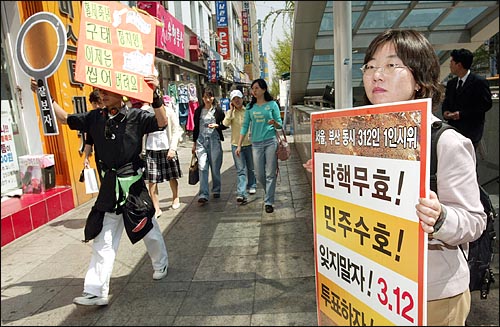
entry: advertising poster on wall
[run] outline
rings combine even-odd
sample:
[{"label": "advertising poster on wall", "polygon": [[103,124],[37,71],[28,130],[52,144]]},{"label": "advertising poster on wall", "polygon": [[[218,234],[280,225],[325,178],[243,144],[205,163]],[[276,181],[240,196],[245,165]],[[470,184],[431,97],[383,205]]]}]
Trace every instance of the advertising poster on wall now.
[{"label": "advertising poster on wall", "polygon": [[2,115],[1,118],[1,181],[2,193],[15,189],[18,187],[17,179],[19,168],[15,144],[14,143],[14,137],[12,128],[11,117],[7,115]]},{"label": "advertising poster on wall", "polygon": [[415,209],[418,198],[427,196],[429,151],[428,146],[430,137],[427,128],[431,110],[430,99],[311,113],[313,167],[313,191],[315,251],[318,313],[319,325],[426,325],[427,236],[420,226]]}]

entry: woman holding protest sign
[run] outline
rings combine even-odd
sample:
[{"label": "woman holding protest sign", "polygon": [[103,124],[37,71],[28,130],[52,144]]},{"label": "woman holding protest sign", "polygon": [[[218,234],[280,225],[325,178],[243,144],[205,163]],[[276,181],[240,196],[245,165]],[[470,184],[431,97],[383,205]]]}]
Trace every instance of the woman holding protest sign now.
[{"label": "woman holding protest sign", "polygon": [[[428,256],[427,293],[427,325],[464,325],[470,310],[469,271],[467,261],[459,246],[467,253],[468,243],[478,238],[486,226],[486,218],[480,200],[475,169],[475,152],[471,141],[454,130],[445,130],[437,142],[437,184],[439,191],[439,198],[434,191],[429,191],[429,197],[417,199],[416,212],[423,230],[429,235]],[[442,101],[443,87],[439,81],[440,69],[439,61],[429,41],[419,32],[412,30],[387,30],[376,37],[371,43],[367,50],[362,68],[366,104],[379,104],[427,98],[432,99],[434,109],[438,108]],[[312,171],[312,159],[303,165],[307,170]],[[432,116],[429,123],[438,121],[438,117]]]}]

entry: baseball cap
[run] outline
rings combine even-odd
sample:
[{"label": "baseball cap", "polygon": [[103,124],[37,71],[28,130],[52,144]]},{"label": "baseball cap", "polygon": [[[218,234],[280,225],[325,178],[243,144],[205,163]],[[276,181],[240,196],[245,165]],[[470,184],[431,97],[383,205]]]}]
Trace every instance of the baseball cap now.
[{"label": "baseball cap", "polygon": [[243,95],[241,91],[237,90],[233,90],[234,91],[231,91],[230,95],[230,99],[231,101],[234,97],[238,97],[243,98]]}]

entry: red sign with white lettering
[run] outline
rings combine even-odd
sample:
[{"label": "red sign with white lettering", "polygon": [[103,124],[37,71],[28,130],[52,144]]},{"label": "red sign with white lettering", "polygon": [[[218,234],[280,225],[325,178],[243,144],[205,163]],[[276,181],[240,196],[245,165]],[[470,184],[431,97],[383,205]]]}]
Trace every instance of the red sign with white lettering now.
[{"label": "red sign with white lettering", "polygon": [[178,20],[159,3],[152,1],[139,1],[137,5],[141,9],[156,17],[159,21],[163,23],[163,26],[156,26],[156,46],[176,55],[181,58],[185,59],[184,34],[185,32],[183,23]]},{"label": "red sign with white lettering", "polygon": [[218,50],[219,54],[223,57],[224,60],[229,60],[230,58],[229,37],[228,28],[226,27],[220,27],[217,29],[217,33],[219,38],[218,46]]}]

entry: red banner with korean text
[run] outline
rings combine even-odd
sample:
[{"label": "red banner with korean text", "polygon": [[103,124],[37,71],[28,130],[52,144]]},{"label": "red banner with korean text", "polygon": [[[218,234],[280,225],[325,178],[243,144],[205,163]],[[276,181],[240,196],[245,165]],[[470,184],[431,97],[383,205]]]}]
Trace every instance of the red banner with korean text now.
[{"label": "red banner with korean text", "polygon": [[431,112],[431,99],[424,99],[389,104],[368,106],[311,113],[311,126],[313,170],[313,198],[317,303],[318,309],[318,325],[397,325],[426,325],[427,279],[427,236],[421,228],[415,207],[419,197],[427,197],[430,134],[428,129]]},{"label": "red banner with korean text", "polygon": [[184,25],[179,21],[158,2],[152,1],[138,1],[137,5],[139,9],[143,10],[156,18],[163,23],[163,26],[158,25],[156,29],[156,46],[173,54],[181,58],[185,59],[184,31]]},{"label": "red banner with korean text", "polygon": [[138,12],[131,8],[115,1],[83,1],[75,74],[75,80],[86,84],[147,102],[151,102],[153,97],[152,88],[144,81],[143,77],[152,74],[154,69],[156,22],[152,17]]},{"label": "red banner with korean text", "polygon": [[243,10],[242,13],[242,23],[243,37],[243,41],[246,42],[250,41],[250,28],[249,13],[247,10]]},{"label": "red banner with korean text", "polygon": [[230,55],[229,38],[228,27],[220,27],[218,28],[217,29],[217,33],[219,38],[218,47],[218,53],[222,56],[224,60],[228,60],[231,59]]}]

